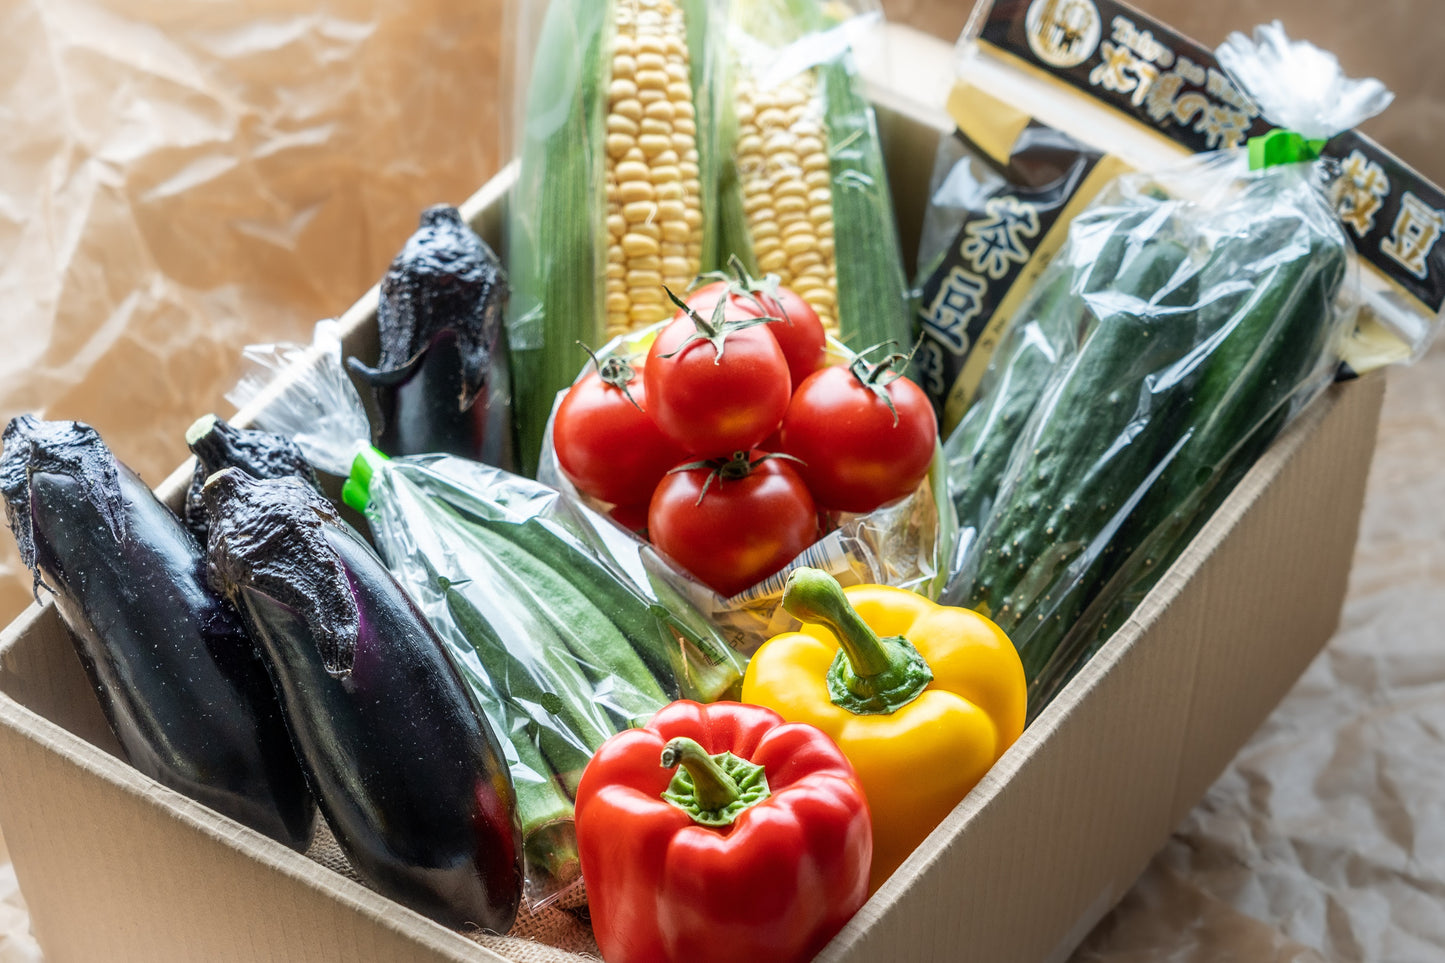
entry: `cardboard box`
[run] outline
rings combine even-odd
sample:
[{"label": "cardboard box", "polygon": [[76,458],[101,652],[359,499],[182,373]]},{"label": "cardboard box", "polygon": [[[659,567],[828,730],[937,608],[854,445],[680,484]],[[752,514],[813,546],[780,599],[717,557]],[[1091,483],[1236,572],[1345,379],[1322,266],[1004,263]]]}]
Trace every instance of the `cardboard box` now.
[{"label": "cardboard box", "polygon": [[[1383,392],[1383,376],[1335,386],[1277,440],[1130,620],[825,950],[823,960],[1062,960],[1112,905],[1336,628],[1349,570]],[[0,635],[0,818],[38,939],[52,960],[494,960],[507,958],[398,906],[335,870],[295,852],[147,779],[123,762],[53,606],[36,604]],[[878,95],[903,237],[916,237],[937,138],[946,121]],[[465,204],[464,213],[487,238],[496,239],[510,176],[506,171]],[[374,351],[374,288],[342,319],[352,351]],[[519,942],[492,942],[512,959],[566,958]],[[184,465],[160,489],[176,505],[190,472]]]}]

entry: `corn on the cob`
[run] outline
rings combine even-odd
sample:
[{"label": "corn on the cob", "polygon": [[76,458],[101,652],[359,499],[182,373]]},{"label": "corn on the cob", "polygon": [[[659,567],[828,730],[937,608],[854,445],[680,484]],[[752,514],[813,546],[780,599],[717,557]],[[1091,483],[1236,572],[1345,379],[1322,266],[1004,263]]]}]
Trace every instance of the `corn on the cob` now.
[{"label": "corn on the cob", "polygon": [[722,37],[721,23],[709,30],[714,0],[551,0],[541,31],[523,122],[520,169],[509,216],[509,266],[513,292],[508,324],[516,375],[519,440],[526,471],[535,471],[543,431],[556,392],[569,386],[583,359],[574,342],[596,346],[611,337],[664,319],[673,313],[663,287],[683,290],[700,271],[714,267],[715,169],[712,165],[712,50]]},{"label": "corn on the cob", "polygon": [[672,313],[662,286],[681,290],[700,272],[703,226],[697,129],[683,11],[668,0],[617,0],[611,80],[608,90],[606,187],[608,239],[606,285],[607,336],[612,337],[660,321]]},{"label": "corn on the cob", "polygon": [[[905,345],[911,342],[913,328],[897,233],[872,109],[863,95],[848,52],[765,87],[758,71],[776,69],[778,57],[735,52],[730,63],[722,126],[720,184],[722,255],[736,254],[750,273],[772,273],[807,300],[831,333],[857,348],[889,340]],[[734,0],[731,25],[786,57],[780,47],[802,36],[838,25],[829,5],[813,0]]]},{"label": "corn on the cob", "polygon": [[825,127],[813,75],[807,70],[770,89],[760,89],[749,74],[740,76],[734,90],[739,133],[734,153],[752,251],[759,271],[778,275],[781,284],[794,290],[814,308],[830,334],[837,335],[833,213],[830,166]]}]

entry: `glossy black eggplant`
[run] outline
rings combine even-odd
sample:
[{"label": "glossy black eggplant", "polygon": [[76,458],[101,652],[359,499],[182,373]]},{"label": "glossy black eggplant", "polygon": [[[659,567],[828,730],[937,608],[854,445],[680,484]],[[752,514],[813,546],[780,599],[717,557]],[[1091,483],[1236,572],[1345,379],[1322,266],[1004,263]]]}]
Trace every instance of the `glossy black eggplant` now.
[{"label": "glossy black eggplant", "polygon": [[320,493],[321,489],[316,473],[294,441],[281,435],[254,429],[236,428],[211,413],[199,419],[186,431],[186,442],[197,459],[184,507],[184,521],[204,549],[207,540],[208,528],[201,490],[207,477],[227,467],[236,467],[255,477],[268,479],[294,477],[306,482]]},{"label": "glossy black eggplant", "polygon": [[278,699],[264,665],[235,611],[207,586],[205,556],[196,540],[138,477],[115,459],[94,430],[84,424],[21,416],[6,428],[0,475],[10,525],[36,585],[51,591],[108,721],[128,761],[146,775],[296,849],[304,849],[312,836],[316,808],[288,736]]},{"label": "glossy black eggplant", "polygon": [[259,481],[233,468],[209,478],[202,494],[210,517],[210,582],[236,602],[265,652],[296,743],[326,817],[355,870],[382,893],[446,925],[472,924],[505,933],[516,915],[523,884],[521,836],[513,786],[500,745],[449,661],[435,632],[368,545],[336,515],[328,502],[295,480]]},{"label": "glossy black eggplant", "polygon": [[370,385],[379,413],[374,441],[381,450],[392,456],[441,452],[474,459],[509,470],[515,468],[509,359],[502,316],[510,288],[498,257],[462,219],[455,207],[435,206],[422,213],[419,226],[390,267],[381,284],[377,318],[382,352],[375,369],[352,357],[349,367]]}]

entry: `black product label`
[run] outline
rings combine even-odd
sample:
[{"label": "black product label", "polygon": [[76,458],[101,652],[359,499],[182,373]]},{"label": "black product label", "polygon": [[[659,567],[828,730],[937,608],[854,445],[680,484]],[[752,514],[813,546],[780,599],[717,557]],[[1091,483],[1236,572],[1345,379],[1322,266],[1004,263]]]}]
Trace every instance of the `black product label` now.
[{"label": "black product label", "polygon": [[[1222,70],[1211,51],[1126,4],[1111,0],[995,0],[980,32],[980,39],[1166,135],[1192,152],[1242,147],[1248,139],[1272,128]],[[1445,250],[1437,246],[1445,225],[1445,194],[1366,136],[1350,131],[1333,139],[1324,153],[1342,162],[1344,176],[1336,188],[1341,217],[1360,255],[1436,314],[1445,302]]]},{"label": "black product label", "polygon": [[1267,132],[1271,127],[1216,63],[1212,52],[1122,3],[1111,0],[997,0],[981,34],[982,39],[1042,69],[1145,124],[1163,132],[1193,152],[1240,147],[1250,137]]},{"label": "black product label", "polygon": [[[944,409],[968,359],[979,351],[985,359],[993,353],[986,334],[997,310],[1034,257],[1036,251],[1102,155],[1047,126],[1031,121],[1018,139],[1003,180],[993,191],[976,193],[977,203],[967,212],[941,263],[925,281],[920,296],[921,343],[916,358],[924,389]],[[1037,178],[1040,168],[1048,171],[1045,184],[1019,183]],[[968,144],[961,131],[953,135]]]},{"label": "black product label", "polygon": [[1331,139],[1322,154],[1339,162],[1340,171],[1332,186],[1336,210],[1359,254],[1434,312],[1438,312],[1445,301],[1445,246],[1439,245],[1445,226],[1445,194],[1379,145],[1352,130]]}]

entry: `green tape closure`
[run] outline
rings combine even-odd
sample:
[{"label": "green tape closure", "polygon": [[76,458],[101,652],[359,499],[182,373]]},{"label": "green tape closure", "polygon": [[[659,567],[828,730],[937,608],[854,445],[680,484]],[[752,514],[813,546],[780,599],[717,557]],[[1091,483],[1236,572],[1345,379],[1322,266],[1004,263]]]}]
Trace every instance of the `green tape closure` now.
[{"label": "green tape closure", "polygon": [[1319,158],[1326,143],[1326,139],[1307,139],[1297,132],[1283,129],[1274,129],[1266,134],[1250,138],[1248,144],[1250,170],[1259,170],[1287,164],[1311,161]]},{"label": "green tape closure", "polygon": [[342,499],[345,504],[359,512],[364,513],[371,500],[371,482],[375,471],[381,462],[389,460],[388,456],[373,446],[367,446],[361,450],[353,460],[350,473],[342,488]]}]

